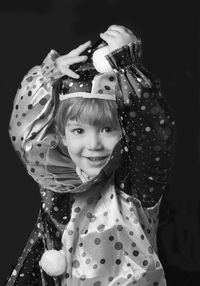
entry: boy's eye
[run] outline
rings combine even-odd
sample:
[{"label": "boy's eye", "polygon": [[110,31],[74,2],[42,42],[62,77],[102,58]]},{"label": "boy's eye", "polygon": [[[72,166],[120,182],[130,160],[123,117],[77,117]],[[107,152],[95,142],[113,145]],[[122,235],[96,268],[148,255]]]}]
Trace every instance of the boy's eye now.
[{"label": "boy's eye", "polygon": [[71,132],[75,134],[82,134],[84,131],[84,129],[80,128],[75,128],[77,129],[73,129]]},{"label": "boy's eye", "polygon": [[102,128],[102,132],[108,133],[112,132],[112,128],[108,126],[109,127],[106,127]]}]

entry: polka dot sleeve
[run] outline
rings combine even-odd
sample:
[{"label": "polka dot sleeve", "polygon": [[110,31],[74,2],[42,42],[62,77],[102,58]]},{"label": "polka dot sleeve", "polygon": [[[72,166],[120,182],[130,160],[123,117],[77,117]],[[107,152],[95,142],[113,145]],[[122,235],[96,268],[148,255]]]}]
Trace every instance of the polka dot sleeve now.
[{"label": "polka dot sleeve", "polygon": [[[56,80],[62,76],[62,74],[58,72],[54,63],[58,54],[52,49],[41,66],[37,66],[31,69],[24,78],[17,92],[14,102],[13,111],[11,116],[9,133],[15,150],[26,167],[29,174],[41,185],[45,188],[60,192],[65,189],[65,185],[60,182],[66,178],[58,178],[59,175],[55,175],[65,164],[65,159],[57,150],[57,139],[55,133],[52,129],[52,125],[53,117],[56,106],[56,99],[53,93],[53,85]],[[61,174],[66,172],[59,171]]]},{"label": "polka dot sleeve", "polygon": [[161,197],[163,192],[167,188],[169,181],[169,177],[173,162],[174,123],[171,112],[165,99],[161,94],[159,81],[154,79],[141,65],[141,43],[132,43],[117,50],[107,56],[108,60],[116,74],[118,83],[116,92],[119,118],[123,133],[123,138],[124,148],[126,155],[124,161],[119,170],[119,185],[123,187],[128,192],[130,192],[141,201],[144,207],[151,207],[157,203]]}]

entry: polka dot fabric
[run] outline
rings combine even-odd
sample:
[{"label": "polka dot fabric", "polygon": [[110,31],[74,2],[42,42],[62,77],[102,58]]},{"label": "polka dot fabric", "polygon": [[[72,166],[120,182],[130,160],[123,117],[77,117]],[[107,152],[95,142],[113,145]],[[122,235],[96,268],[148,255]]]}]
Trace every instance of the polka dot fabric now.
[{"label": "polka dot fabric", "polygon": [[[142,207],[140,202],[114,187],[114,179],[112,176],[104,185],[103,192],[101,184],[95,188],[85,194],[77,194],[73,196],[75,200],[72,208],[71,219],[64,231],[62,238],[63,248],[66,254],[67,260],[67,268],[62,285],[96,285],[97,281],[101,285],[131,285],[134,281],[141,285],[152,285],[156,276],[161,285],[165,285],[164,274],[161,264],[158,258],[155,238],[156,233],[153,225],[149,224],[148,215]],[[154,213],[159,207],[159,202],[154,208]]]},{"label": "polka dot fabric", "polygon": [[[26,167],[28,172],[39,185],[41,197],[41,207],[37,223],[17,264],[7,282],[6,286],[21,285],[102,286],[128,285],[147,286],[166,286],[164,272],[157,253],[156,238],[159,210],[159,206],[163,191],[167,188],[172,162],[172,152],[174,123],[168,107],[159,90],[159,85],[141,65],[141,45],[132,43],[108,55],[107,59],[111,65],[115,74],[115,85],[118,108],[118,112],[123,134],[123,138],[116,146],[109,162],[94,179],[83,183],[77,174],[76,169],[66,149],[58,144],[53,125],[53,117],[56,109],[57,95],[54,85],[61,76],[56,69],[54,61],[58,54],[52,50],[45,60],[41,67],[35,67],[25,76],[15,98],[10,124],[10,136],[15,149]],[[59,250],[62,248],[66,255],[67,267],[64,275],[57,277],[49,277],[39,266],[39,261],[45,249],[54,249]]]},{"label": "polka dot fabric", "polygon": [[[118,171],[118,185],[123,184],[125,192],[132,190],[132,194],[139,199],[144,207],[150,207],[156,204],[161,197],[163,191],[167,189],[169,177],[173,163],[173,154],[174,122],[169,108],[165,100],[161,95],[159,81],[154,79],[140,64],[136,65],[130,64],[130,60],[136,49],[139,53],[138,48],[131,46],[125,46],[122,53],[114,51],[111,56],[107,57],[109,61],[116,73],[117,79],[116,94],[118,106],[119,118],[124,136],[123,137],[123,144],[126,155],[124,160],[125,164],[122,164]],[[126,181],[123,180],[126,175]]]}]

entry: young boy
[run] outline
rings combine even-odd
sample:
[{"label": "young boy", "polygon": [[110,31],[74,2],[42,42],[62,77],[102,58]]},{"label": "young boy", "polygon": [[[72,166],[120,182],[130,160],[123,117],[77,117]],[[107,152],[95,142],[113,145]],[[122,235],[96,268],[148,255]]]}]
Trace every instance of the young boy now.
[{"label": "young boy", "polygon": [[[21,257],[7,285],[83,285],[87,286],[140,285],[166,285],[163,269],[157,254],[156,236],[159,206],[163,191],[167,188],[172,161],[173,121],[169,110],[159,90],[159,83],[150,77],[141,64],[141,44],[129,29],[112,24],[100,37],[107,45],[104,55],[110,66],[103,70],[95,60],[95,53],[105,49],[103,44],[91,50],[89,41],[63,57],[52,51],[45,60],[43,66],[33,68],[24,79],[16,97],[12,116],[10,133],[13,143],[29,173],[38,183],[40,187],[42,205],[37,224]],[[80,67],[74,69],[69,67],[80,62]],[[80,55],[86,48],[89,56]]]}]

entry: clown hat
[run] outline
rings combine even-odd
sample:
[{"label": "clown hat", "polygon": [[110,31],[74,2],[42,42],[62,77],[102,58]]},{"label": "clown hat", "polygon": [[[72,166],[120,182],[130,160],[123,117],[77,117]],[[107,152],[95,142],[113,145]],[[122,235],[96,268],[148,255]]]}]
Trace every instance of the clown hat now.
[{"label": "clown hat", "polygon": [[60,101],[65,100],[69,98],[75,97],[90,98],[97,98],[109,100],[115,100],[115,88],[116,80],[115,75],[106,57],[109,53],[108,46],[103,40],[98,41],[81,54],[83,55],[87,55],[87,61],[82,63],[74,64],[69,68],[79,74],[80,78],[78,79],[71,78],[67,76],[62,77],[62,82],[59,97]]}]

